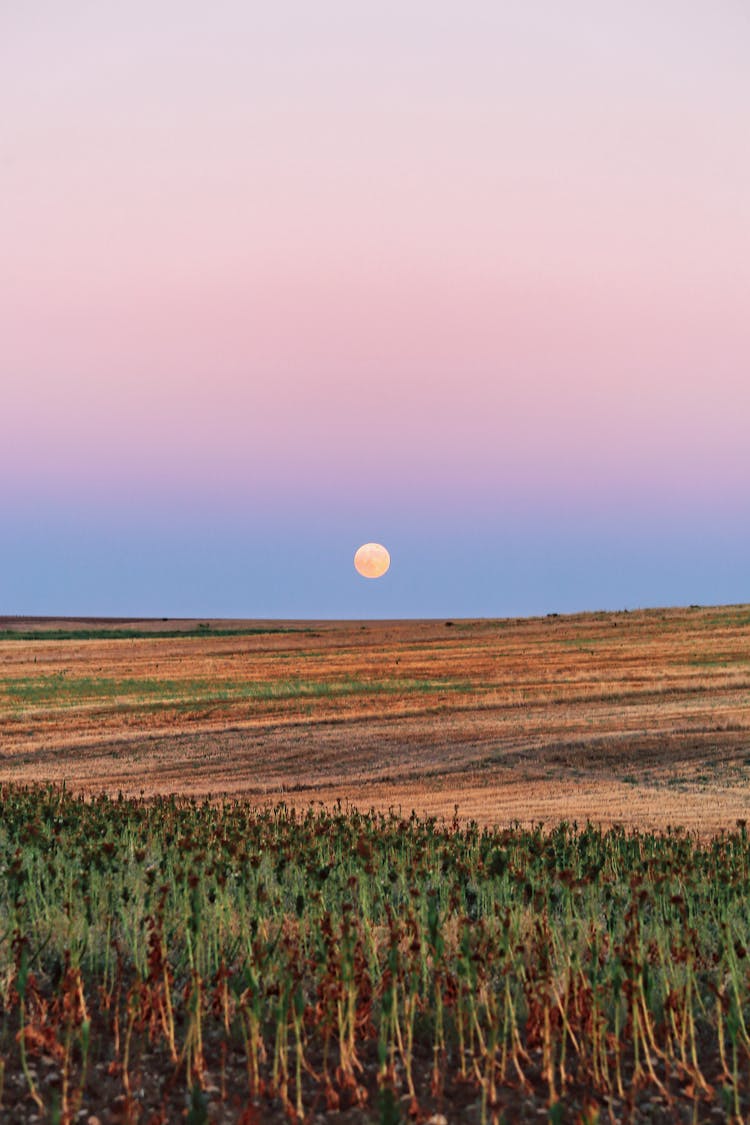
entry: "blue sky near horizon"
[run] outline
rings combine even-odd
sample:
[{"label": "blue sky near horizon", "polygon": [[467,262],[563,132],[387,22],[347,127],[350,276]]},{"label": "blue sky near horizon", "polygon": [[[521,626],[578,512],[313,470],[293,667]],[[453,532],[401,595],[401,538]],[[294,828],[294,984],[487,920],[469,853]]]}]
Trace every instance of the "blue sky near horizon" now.
[{"label": "blue sky near horizon", "polygon": [[[613,515],[595,522],[512,517],[482,524],[467,518],[449,532],[439,522],[378,520],[360,522],[323,518],[317,535],[277,525],[253,527],[197,514],[193,521],[152,520],[145,529],[136,512],[128,519],[66,521],[64,514],[37,524],[27,512],[13,541],[4,529],[2,614],[296,618],[499,617],[672,605],[738,603],[748,601],[747,575],[750,571],[750,540],[746,528],[735,529],[718,520],[709,527],[665,519],[663,526]],[[380,580],[366,580],[354,573],[353,551],[373,529],[392,552],[392,569]]]}]

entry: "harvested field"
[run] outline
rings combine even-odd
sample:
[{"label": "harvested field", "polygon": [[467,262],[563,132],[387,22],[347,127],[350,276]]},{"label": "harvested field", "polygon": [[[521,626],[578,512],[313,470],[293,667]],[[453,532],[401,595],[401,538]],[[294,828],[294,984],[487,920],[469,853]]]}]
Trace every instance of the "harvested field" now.
[{"label": "harvested field", "polygon": [[334,801],[451,817],[457,803],[460,816],[486,823],[576,820],[654,828],[677,824],[705,833],[732,826],[750,813],[750,606],[617,612],[516,620],[359,622],[131,621],[0,619],[0,782],[64,781],[75,791],[243,796],[259,803]]}]

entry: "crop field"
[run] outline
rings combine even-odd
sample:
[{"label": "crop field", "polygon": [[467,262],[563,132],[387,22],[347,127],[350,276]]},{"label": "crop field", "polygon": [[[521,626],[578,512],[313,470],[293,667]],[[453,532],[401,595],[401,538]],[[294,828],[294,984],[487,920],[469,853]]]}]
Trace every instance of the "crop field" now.
[{"label": "crop field", "polygon": [[506,621],[355,622],[75,621],[0,619],[0,1121],[160,1125],[187,1122],[481,1125],[546,1120],[555,1123],[746,1121],[750,1115],[750,842],[750,607],[735,606]]},{"label": "crop field", "polygon": [[88,802],[53,787],[5,788],[0,825],[0,1112],[7,1121],[210,1122],[464,1122],[743,1121],[750,1110],[750,916],[750,845],[744,825],[706,842],[678,831],[657,834],[570,827],[489,829],[392,814],[277,808],[256,811],[245,802],[95,798]]},{"label": "crop field", "polygon": [[78,792],[243,796],[256,803],[344,803],[452,818],[454,809],[483,825],[573,820],[661,829],[670,823],[709,834],[750,815],[750,606],[735,606],[515,620],[363,622],[54,621],[0,619],[0,782],[62,781]]}]

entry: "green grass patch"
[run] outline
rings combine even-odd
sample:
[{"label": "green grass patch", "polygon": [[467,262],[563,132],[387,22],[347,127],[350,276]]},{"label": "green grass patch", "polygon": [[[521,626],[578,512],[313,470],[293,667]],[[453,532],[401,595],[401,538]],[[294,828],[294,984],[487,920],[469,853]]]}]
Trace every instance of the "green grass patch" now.
[{"label": "green grass patch", "polygon": [[703,657],[693,657],[687,662],[689,666],[698,667],[717,667],[724,668],[736,665],[745,665],[750,663],[750,654],[745,653],[739,654],[722,654]]},{"label": "green grass patch", "polygon": [[315,630],[283,627],[248,627],[232,628],[214,627],[206,624],[187,629],[161,629],[117,628],[16,630],[0,630],[0,641],[56,641],[154,639],[243,636],[296,633],[311,634]]},{"label": "green grass patch", "polygon": [[143,701],[156,704],[167,702],[182,704],[217,704],[241,701],[265,701],[352,696],[366,696],[408,693],[417,694],[472,690],[473,685],[465,681],[409,679],[323,681],[294,679],[267,682],[191,680],[76,678],[61,674],[51,676],[19,678],[0,682],[0,693],[18,706],[46,706],[67,707],[79,704],[115,701]]}]

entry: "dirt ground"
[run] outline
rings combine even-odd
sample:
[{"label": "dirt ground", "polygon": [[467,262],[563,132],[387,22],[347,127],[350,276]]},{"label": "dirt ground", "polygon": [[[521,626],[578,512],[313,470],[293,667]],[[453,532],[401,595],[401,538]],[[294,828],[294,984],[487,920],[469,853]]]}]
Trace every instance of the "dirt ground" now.
[{"label": "dirt ground", "polygon": [[[452,817],[457,804],[460,817],[491,823],[573,820],[653,828],[679,825],[708,834],[750,818],[750,606],[588,614],[517,620],[358,622],[65,621],[0,617],[0,782],[55,781],[77,790],[243,796],[262,802],[342,802]],[[38,635],[36,640],[9,638],[13,631]],[[106,637],[106,629],[146,635]],[[78,634],[70,639],[49,639],[59,630]]]}]

